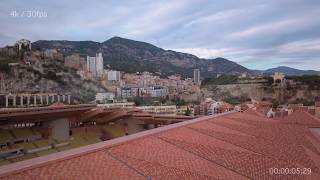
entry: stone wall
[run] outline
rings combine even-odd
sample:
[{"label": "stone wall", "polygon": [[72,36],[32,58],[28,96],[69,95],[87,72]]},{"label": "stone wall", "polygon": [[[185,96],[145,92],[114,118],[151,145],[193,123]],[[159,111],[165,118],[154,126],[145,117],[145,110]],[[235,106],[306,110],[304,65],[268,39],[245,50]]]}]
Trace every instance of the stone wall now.
[{"label": "stone wall", "polygon": [[317,97],[320,97],[320,91],[314,90],[310,90],[307,86],[303,86],[291,89],[282,88],[278,86],[271,85],[269,86],[261,84],[230,84],[228,85],[223,85],[209,86],[204,89],[203,90],[208,97],[213,97],[214,99],[221,100],[224,98],[232,96],[235,97],[239,97],[243,96],[258,100],[267,99],[275,99],[286,102],[289,101],[293,101],[298,98],[302,99],[306,99],[312,101]]}]

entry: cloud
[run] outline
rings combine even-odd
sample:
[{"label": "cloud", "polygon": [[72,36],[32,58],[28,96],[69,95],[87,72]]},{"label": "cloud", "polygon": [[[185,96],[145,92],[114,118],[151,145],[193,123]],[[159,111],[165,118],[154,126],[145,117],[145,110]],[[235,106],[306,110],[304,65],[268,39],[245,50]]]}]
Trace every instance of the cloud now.
[{"label": "cloud", "polygon": [[246,11],[243,9],[230,9],[232,10],[227,10],[203,16],[200,17],[196,19],[189,22],[185,25],[186,27],[189,26],[206,23],[212,23],[214,22],[226,20],[230,18],[238,15]]},{"label": "cloud", "polygon": [[175,51],[187,53],[195,55],[201,58],[206,58],[211,59],[209,58],[223,57],[223,52],[228,50],[220,49],[215,49],[199,48],[182,48],[180,49],[172,49]]},{"label": "cloud", "polygon": [[313,18],[319,16],[320,12],[311,12],[313,13],[302,15],[304,16],[292,17],[288,18],[274,21],[270,23],[267,23],[255,25],[242,31],[235,32],[230,34],[225,37],[233,41],[242,40],[246,40],[255,38],[258,39],[275,36],[284,36],[288,34],[301,33],[306,29],[314,28],[320,24],[316,20],[315,22]]}]

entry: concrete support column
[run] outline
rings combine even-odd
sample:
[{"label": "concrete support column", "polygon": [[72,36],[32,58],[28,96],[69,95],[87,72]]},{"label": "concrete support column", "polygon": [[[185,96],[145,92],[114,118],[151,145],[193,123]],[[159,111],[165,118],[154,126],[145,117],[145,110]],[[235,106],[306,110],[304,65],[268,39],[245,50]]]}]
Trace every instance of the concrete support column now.
[{"label": "concrete support column", "polygon": [[60,102],[60,95],[57,95],[57,101]]},{"label": "concrete support column", "polygon": [[71,95],[68,95],[68,104],[71,104]]},{"label": "concrete support column", "polygon": [[55,101],[55,95],[52,95],[52,103],[56,102]]},{"label": "concrete support column", "polygon": [[37,95],[34,95],[34,104],[36,107],[37,103]]},{"label": "concrete support column", "polygon": [[50,126],[52,127],[52,138],[58,140],[68,140],[69,138],[69,131],[70,129],[69,124],[69,120],[66,118],[62,118],[50,122]]},{"label": "concrete support column", "polygon": [[153,124],[148,124],[147,127],[148,125],[148,129],[154,129],[155,127],[155,125]]},{"label": "concrete support column", "polygon": [[20,106],[23,106],[23,100],[24,96],[20,96]]},{"label": "concrete support column", "polygon": [[49,95],[46,95],[46,103],[48,106],[49,102]]},{"label": "concrete support column", "polygon": [[13,107],[16,107],[16,96],[14,94],[13,99]]},{"label": "concrete support column", "polygon": [[7,94],[5,97],[5,107],[8,107],[9,104],[9,100]]},{"label": "concrete support column", "polygon": [[40,104],[43,105],[43,95],[40,95]]},{"label": "concrete support column", "polygon": [[62,100],[64,103],[66,99],[65,95],[62,95]]},{"label": "concrete support column", "polygon": [[27,105],[29,108],[30,104],[30,95],[28,95],[27,98]]}]

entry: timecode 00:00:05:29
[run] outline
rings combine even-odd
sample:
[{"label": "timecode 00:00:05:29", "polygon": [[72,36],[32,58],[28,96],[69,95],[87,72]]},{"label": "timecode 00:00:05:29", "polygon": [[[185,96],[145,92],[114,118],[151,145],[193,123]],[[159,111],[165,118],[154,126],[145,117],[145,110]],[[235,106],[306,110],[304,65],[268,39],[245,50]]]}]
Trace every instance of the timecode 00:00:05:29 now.
[{"label": "timecode 00:00:05:29", "polygon": [[270,174],[279,175],[281,174],[282,175],[296,174],[297,175],[307,175],[312,173],[311,168],[269,168],[269,172]]}]

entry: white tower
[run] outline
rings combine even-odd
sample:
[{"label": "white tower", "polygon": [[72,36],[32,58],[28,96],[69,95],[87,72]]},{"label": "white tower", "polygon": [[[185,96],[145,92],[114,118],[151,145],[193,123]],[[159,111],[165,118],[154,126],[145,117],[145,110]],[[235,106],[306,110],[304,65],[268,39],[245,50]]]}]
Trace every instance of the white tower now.
[{"label": "white tower", "polygon": [[198,84],[200,83],[200,70],[198,69],[194,69],[194,82]]},{"label": "white tower", "polygon": [[98,53],[97,55],[96,53],[96,75],[97,77],[101,77],[103,73],[103,68],[104,70],[103,65],[103,60],[102,53]]},{"label": "white tower", "polygon": [[92,73],[95,77],[101,77],[103,73],[103,60],[102,53],[97,53],[95,57],[91,57],[87,56],[87,71]]}]

